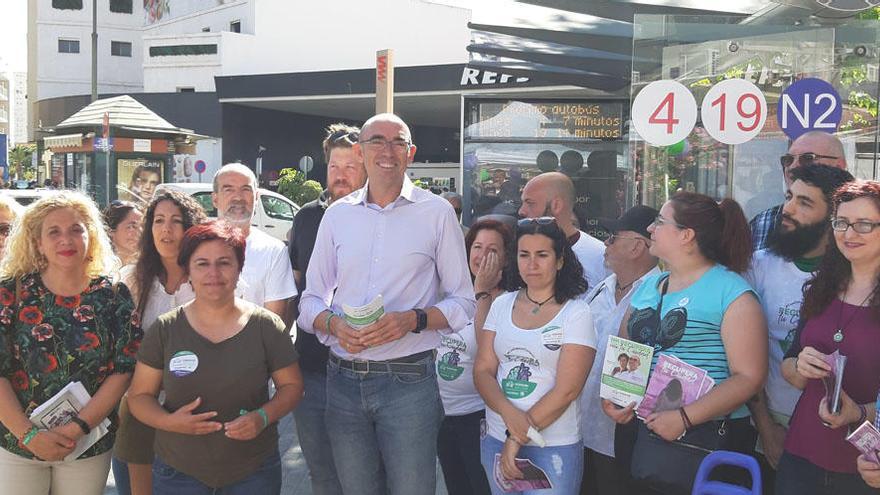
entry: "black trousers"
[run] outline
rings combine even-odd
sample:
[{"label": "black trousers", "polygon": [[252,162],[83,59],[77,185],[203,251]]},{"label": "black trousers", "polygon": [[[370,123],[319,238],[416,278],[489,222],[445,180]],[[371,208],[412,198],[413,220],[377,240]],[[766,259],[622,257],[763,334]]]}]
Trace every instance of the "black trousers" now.
[{"label": "black trousers", "polygon": [[438,454],[445,482],[449,495],[490,495],[490,490],[487,478],[481,462],[480,450],[481,424],[485,416],[485,410],[461,416],[445,416],[441,424],[438,440]]}]

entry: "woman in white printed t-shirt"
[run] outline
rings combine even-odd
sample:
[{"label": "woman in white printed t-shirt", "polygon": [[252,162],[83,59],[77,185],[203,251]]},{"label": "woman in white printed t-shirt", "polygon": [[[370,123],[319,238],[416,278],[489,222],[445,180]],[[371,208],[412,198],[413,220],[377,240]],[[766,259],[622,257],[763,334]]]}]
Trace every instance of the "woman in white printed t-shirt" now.
[{"label": "woman in white printed t-shirt", "polygon": [[[474,386],[473,367],[477,352],[477,341],[473,321],[460,331],[441,336],[441,342],[437,354],[437,371],[438,383],[445,414],[438,437],[438,455],[449,495],[486,495],[490,493],[489,484],[480,461],[480,441],[481,431],[485,431],[485,403]],[[487,219],[478,221],[471,226],[465,239],[469,268],[472,275],[477,300],[486,300],[487,306],[504,292],[511,278],[508,268],[514,242],[512,229],[502,222]]]},{"label": "woman in white printed t-shirt", "polygon": [[[582,390],[594,358],[597,338],[587,302],[576,299],[588,289],[582,275],[583,269],[568,246],[563,232],[552,217],[519,220],[517,232],[517,281],[522,290],[501,295],[492,303],[484,324],[480,326],[480,318],[487,310],[487,303],[479,299],[476,320],[479,348],[474,373],[476,385],[487,406],[486,416],[488,431],[481,444],[481,460],[488,477],[497,481],[491,485],[493,494],[503,494],[501,485],[515,493],[553,495],[578,494],[582,477],[583,455],[580,427],[580,412],[577,398]],[[526,459],[541,470],[533,469],[526,463],[514,459]]]}]

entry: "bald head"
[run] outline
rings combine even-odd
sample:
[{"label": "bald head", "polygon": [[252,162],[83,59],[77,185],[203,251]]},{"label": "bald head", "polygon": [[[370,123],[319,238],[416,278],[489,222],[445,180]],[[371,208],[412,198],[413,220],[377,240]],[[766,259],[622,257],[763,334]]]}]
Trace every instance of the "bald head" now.
[{"label": "bald head", "polygon": [[574,186],[572,182],[566,175],[556,172],[547,172],[539,175],[531,179],[523,189],[521,197],[522,205],[519,211],[520,216],[526,218],[534,218],[544,216],[552,216],[556,218],[559,225],[567,235],[576,230],[573,223],[574,219],[573,209],[574,201]]},{"label": "bald head", "polygon": [[784,169],[784,178],[788,189],[793,181],[789,172],[806,162],[800,158],[803,154],[812,153],[818,156],[813,162],[846,170],[847,166],[845,154],[842,143],[835,135],[819,131],[811,131],[800,136],[790,145],[788,153],[794,157],[794,161]]},{"label": "bald head", "polygon": [[562,201],[565,207],[572,208],[574,204],[574,184],[568,176],[559,172],[548,172],[539,175],[533,178],[527,183],[526,188],[530,187],[539,189],[549,196],[549,199],[558,199]]},{"label": "bald head", "polygon": [[392,113],[381,113],[372,117],[365,122],[361,128],[361,136],[369,136],[370,127],[375,124],[380,123],[392,123],[401,126],[404,131],[406,139],[411,142],[412,141],[412,137],[410,129],[406,123],[398,116]]}]

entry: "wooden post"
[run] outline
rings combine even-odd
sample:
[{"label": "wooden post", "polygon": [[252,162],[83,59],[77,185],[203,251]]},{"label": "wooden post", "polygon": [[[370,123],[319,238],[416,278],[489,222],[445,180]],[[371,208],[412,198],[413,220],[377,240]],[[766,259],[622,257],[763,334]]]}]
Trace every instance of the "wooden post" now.
[{"label": "wooden post", "polygon": [[393,113],[394,75],[393,50],[388,49],[378,51],[376,57],[376,113]]}]

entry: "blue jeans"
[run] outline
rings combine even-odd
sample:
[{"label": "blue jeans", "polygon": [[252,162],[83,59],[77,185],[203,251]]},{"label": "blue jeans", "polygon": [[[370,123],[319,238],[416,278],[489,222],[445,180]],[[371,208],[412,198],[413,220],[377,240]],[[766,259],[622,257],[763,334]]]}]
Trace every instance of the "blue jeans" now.
[{"label": "blue jeans", "polygon": [[130,478],[128,467],[128,463],[120,460],[115,457],[111,457],[111,466],[114,478],[117,495],[131,495]]},{"label": "blue jeans", "polygon": [[327,409],[325,413],[326,424],[331,442],[337,472],[345,494],[378,495],[387,493],[391,495],[434,495],[436,488],[436,474],[437,438],[443,414],[432,355],[417,361],[419,370],[394,373],[383,371],[357,372],[341,368],[330,361],[327,370]]},{"label": "blue jeans", "polygon": [[280,495],[282,480],[282,471],[279,453],[269,456],[266,460],[256,471],[246,478],[236,483],[219,488],[213,488],[190,476],[178,471],[164,463],[159,457],[155,458],[153,465],[153,495]]},{"label": "blue jeans", "polygon": [[302,370],[305,392],[304,398],[293,412],[297,434],[307,465],[314,495],[341,495],[343,492],[334,466],[333,453],[325,424],[326,396],[326,374],[312,371]]},{"label": "blue jeans", "polygon": [[839,473],[825,470],[803,458],[791,454],[784,451],[777,467],[775,491],[775,495],[861,495],[876,494],[877,490],[869,487],[862,479],[858,473]]},{"label": "blue jeans", "polygon": [[[529,490],[518,492],[505,492],[526,495],[575,495],[579,494],[583,471],[584,455],[582,441],[570,445],[547,447],[525,446],[521,447],[516,457],[520,459],[528,459],[544,471],[552,485],[552,489]],[[493,495],[501,495],[505,494],[494,480],[495,455],[501,453],[504,443],[488,435],[481,442],[481,461],[489,482]]]}]

